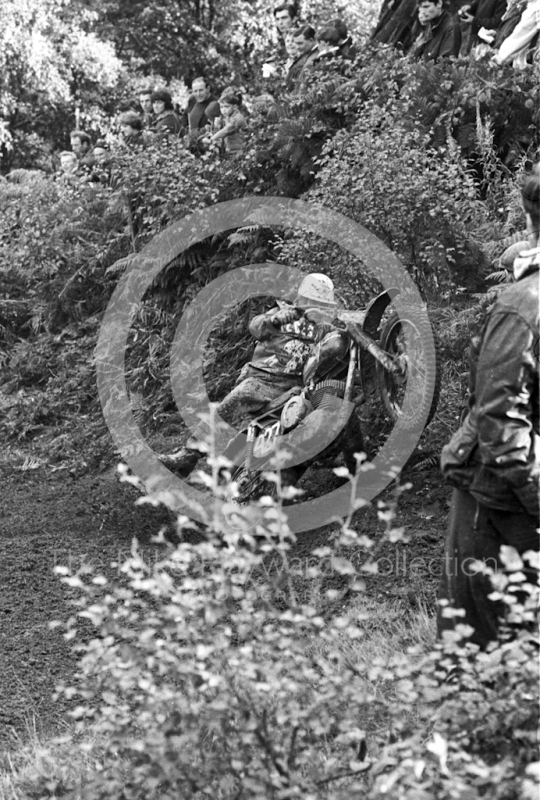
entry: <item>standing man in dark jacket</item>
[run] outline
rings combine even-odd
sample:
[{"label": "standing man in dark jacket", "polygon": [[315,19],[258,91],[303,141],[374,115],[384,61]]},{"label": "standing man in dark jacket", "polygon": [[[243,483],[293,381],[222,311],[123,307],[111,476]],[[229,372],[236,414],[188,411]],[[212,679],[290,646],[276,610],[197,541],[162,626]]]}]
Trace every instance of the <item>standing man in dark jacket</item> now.
[{"label": "standing man in dark jacket", "polygon": [[439,597],[442,602],[438,620],[438,634],[455,626],[451,609],[463,609],[466,615],[457,619],[475,629],[469,640],[483,648],[498,638],[499,618],[503,610],[499,604],[489,599],[492,589],[490,579],[474,566],[475,559],[494,569],[501,569],[500,550],[502,545],[512,546],[520,553],[539,549],[539,487],[540,465],[539,390],[540,260],[540,168],[537,172],[527,178],[522,187],[523,204],[527,220],[530,249],[523,252],[514,262],[515,284],[503,292],[490,311],[471,362],[469,409],[461,427],[443,450],[440,466],[448,483],[455,487],[447,537],[444,566]]},{"label": "standing man in dark jacket", "polygon": [[441,58],[459,55],[461,44],[461,33],[459,20],[444,7],[443,0],[420,0],[418,4],[418,21],[420,29],[420,33],[414,44],[413,49],[414,56],[418,59],[435,61]]},{"label": "standing man in dark jacket", "polygon": [[305,25],[292,35],[292,40],[296,48],[294,59],[287,74],[286,83],[286,87],[288,91],[293,91],[298,88],[305,73],[310,69],[317,59],[318,53],[318,48],[317,41],[315,37],[315,29],[309,25]]}]

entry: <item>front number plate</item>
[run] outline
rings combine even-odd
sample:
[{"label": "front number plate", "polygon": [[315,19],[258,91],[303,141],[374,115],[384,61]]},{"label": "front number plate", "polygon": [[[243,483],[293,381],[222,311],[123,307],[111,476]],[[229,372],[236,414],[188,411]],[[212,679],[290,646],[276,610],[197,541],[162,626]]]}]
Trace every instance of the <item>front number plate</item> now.
[{"label": "front number plate", "polygon": [[270,426],[264,429],[262,433],[255,440],[253,453],[256,458],[260,458],[267,457],[270,453],[276,449],[278,439],[280,432],[280,422],[277,421]]}]

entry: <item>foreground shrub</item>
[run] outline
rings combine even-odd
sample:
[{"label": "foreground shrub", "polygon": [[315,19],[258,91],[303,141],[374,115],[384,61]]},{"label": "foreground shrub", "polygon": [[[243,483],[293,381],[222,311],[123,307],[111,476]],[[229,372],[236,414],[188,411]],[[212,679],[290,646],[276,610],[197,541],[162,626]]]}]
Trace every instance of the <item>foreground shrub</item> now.
[{"label": "foreground shrub", "polygon": [[[370,540],[344,525],[329,546],[315,551],[303,578],[311,584],[310,602],[298,600],[298,567],[289,558],[290,537],[279,506],[265,505],[257,512],[226,504],[227,523],[221,515],[210,516],[203,540],[189,542],[189,526],[183,528],[182,542],[151,567],[135,551],[122,568],[123,579],[116,585],[91,574],[66,575],[65,582],[79,594],[79,614],[69,622],[68,637],[77,638],[79,626],[91,623],[97,636],[79,647],[82,657],[77,687],[64,690],[80,700],[75,713],[83,730],[90,719],[99,738],[107,742],[102,767],[81,792],[84,798],[276,798],[415,798],[490,798],[518,800],[535,778],[529,766],[537,758],[535,732],[537,712],[534,618],[531,597],[517,603],[514,589],[522,584],[522,562],[509,550],[511,577],[497,576],[499,593],[511,604],[513,624],[526,625],[516,637],[479,656],[460,641],[462,630],[425,656],[413,648],[400,656],[361,658],[369,616],[357,601],[344,605],[343,596],[362,589],[361,572],[376,569],[369,556]],[[395,542],[402,534],[390,527],[386,534]]]}]

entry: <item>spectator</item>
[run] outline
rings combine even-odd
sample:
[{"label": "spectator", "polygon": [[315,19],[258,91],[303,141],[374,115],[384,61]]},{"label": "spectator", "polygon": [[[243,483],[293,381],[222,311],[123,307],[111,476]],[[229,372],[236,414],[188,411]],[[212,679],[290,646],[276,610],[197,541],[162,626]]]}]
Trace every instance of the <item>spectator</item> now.
[{"label": "spectator", "polygon": [[95,159],[92,150],[92,145],[90,135],[81,130],[73,130],[70,135],[70,143],[73,151],[78,161],[77,176],[82,183],[88,182],[95,164]]},{"label": "spectator", "polygon": [[303,42],[302,38],[296,38],[296,33],[298,33],[298,29],[296,29],[287,33],[284,40],[285,44],[285,50],[289,68],[296,59],[301,55],[302,51]]},{"label": "spectator", "polygon": [[215,145],[223,143],[225,154],[228,156],[238,155],[242,153],[244,148],[244,139],[241,131],[246,127],[247,122],[240,110],[242,99],[240,94],[231,87],[224,90],[219,99],[219,103],[224,123],[222,128],[215,133],[210,138],[210,142]]},{"label": "spectator", "polygon": [[[439,598],[453,609],[464,609],[465,615],[457,620],[473,627],[471,641],[483,648],[498,637],[501,606],[490,597],[492,586],[487,576],[474,568],[473,560],[483,561],[497,569],[501,569],[500,550],[502,545],[512,546],[521,554],[529,550],[538,550],[540,453],[539,401],[540,217],[540,171],[537,164],[534,174],[528,176],[522,185],[522,197],[529,237],[528,248],[515,259],[513,267],[515,283],[499,295],[488,316],[478,341],[473,341],[468,412],[459,430],[443,450],[441,464],[443,474],[454,490]],[[440,608],[438,622],[438,633],[453,628],[455,621]]]},{"label": "spectator", "polygon": [[284,39],[288,31],[289,31],[298,25],[298,9],[296,3],[283,3],[273,8],[273,13],[277,29],[281,38]]},{"label": "spectator", "polygon": [[146,143],[144,138],[143,129],[143,122],[139,114],[133,111],[129,111],[122,113],[119,119],[120,129],[125,142],[130,148],[144,147]]},{"label": "spectator", "polygon": [[431,60],[435,61],[441,58],[459,55],[461,44],[461,34],[459,22],[456,16],[452,15],[444,6],[443,0],[419,0],[417,8],[418,12],[418,21],[421,31],[413,46],[413,52],[416,59]]},{"label": "spectator", "polygon": [[92,148],[91,137],[85,132],[81,130],[75,130],[70,133],[70,142],[73,153],[75,154],[79,162],[79,165],[84,167],[93,166],[94,160],[92,152]]},{"label": "spectator", "polygon": [[90,185],[94,188],[98,188],[101,186],[109,186],[111,182],[112,168],[112,162],[110,150],[106,142],[101,140],[97,142],[94,148],[94,152],[95,164],[89,178]]},{"label": "spectator", "polygon": [[352,44],[352,37],[348,35],[347,27],[342,20],[337,19],[323,28],[317,35],[317,40],[319,44],[319,57],[334,57],[352,60],[357,56],[356,49]]},{"label": "spectator", "polygon": [[461,54],[468,54],[474,47],[493,43],[507,7],[507,0],[474,0],[471,4],[463,5],[458,12],[463,24],[470,27],[469,39],[464,41]]},{"label": "spectator", "polygon": [[69,186],[76,189],[79,185],[79,161],[76,154],[72,151],[62,151],[59,155],[59,161],[60,169],[55,177],[61,182],[63,186]]},{"label": "spectator", "polygon": [[292,41],[295,46],[297,54],[292,63],[287,74],[286,85],[288,91],[292,91],[298,88],[303,75],[316,60],[318,53],[317,42],[315,38],[315,31],[313,27],[309,25],[305,25],[296,32],[292,37]]},{"label": "spectator", "polygon": [[67,175],[75,175],[77,172],[79,166],[77,157],[75,153],[71,151],[64,151],[59,154],[60,164],[60,170],[62,174]]},{"label": "spectator", "polygon": [[101,167],[105,166],[109,163],[111,159],[111,155],[109,147],[104,141],[101,140],[96,143],[94,150],[94,154],[97,165]]},{"label": "spectator", "polygon": [[204,77],[198,77],[192,83],[192,97],[189,99],[185,114],[185,125],[189,130],[190,134],[200,134],[217,119],[221,116],[221,113],[218,100],[212,93]]},{"label": "spectator", "polygon": [[153,121],[153,117],[152,94],[151,90],[139,92],[139,102],[142,109],[142,118],[144,127],[149,128],[152,126]]},{"label": "spectator", "polygon": [[527,7],[523,12],[520,20],[510,35],[502,43],[494,59],[495,63],[501,64],[511,59],[515,68],[521,69],[526,68],[531,51],[538,48],[538,37],[540,30],[540,0],[529,0]]},{"label": "spectator", "polygon": [[298,9],[296,3],[282,3],[274,8],[273,12],[279,40],[277,51],[271,56],[265,60],[262,70],[263,78],[270,78],[282,74],[283,64],[290,56],[289,50],[287,46],[287,39],[289,34],[298,28],[299,23],[298,18]]},{"label": "spectator", "polygon": [[151,96],[154,119],[151,127],[151,131],[161,136],[167,135],[170,133],[175,134],[179,134],[181,129],[181,124],[179,119],[174,110],[171,94],[165,90],[158,90],[153,92]]}]

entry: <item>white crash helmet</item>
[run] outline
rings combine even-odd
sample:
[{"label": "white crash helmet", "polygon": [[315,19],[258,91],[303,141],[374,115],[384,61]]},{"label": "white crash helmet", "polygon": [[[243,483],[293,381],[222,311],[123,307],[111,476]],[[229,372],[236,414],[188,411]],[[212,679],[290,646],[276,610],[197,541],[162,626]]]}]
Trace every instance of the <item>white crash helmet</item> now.
[{"label": "white crash helmet", "polygon": [[325,275],[320,273],[311,273],[304,278],[300,284],[294,305],[304,308],[318,307],[327,308],[336,308],[336,303],[334,293],[334,285],[331,279]]}]

